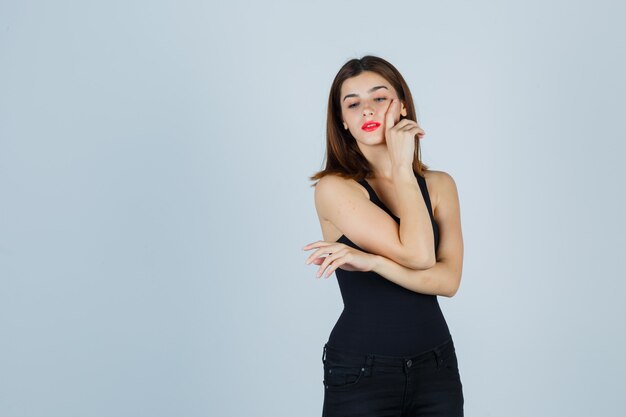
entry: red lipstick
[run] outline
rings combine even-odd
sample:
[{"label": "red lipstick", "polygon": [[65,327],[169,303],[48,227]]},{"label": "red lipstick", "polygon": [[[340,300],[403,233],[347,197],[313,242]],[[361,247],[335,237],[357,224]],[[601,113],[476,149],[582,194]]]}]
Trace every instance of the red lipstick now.
[{"label": "red lipstick", "polygon": [[373,121],[367,121],[361,126],[362,130],[368,131],[368,132],[376,130],[380,125],[380,123]]}]

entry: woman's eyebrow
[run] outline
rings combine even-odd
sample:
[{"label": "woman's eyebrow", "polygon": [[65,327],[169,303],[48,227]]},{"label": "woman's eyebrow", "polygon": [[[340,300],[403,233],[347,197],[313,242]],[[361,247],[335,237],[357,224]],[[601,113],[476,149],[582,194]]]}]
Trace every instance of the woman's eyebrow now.
[{"label": "woman's eyebrow", "polygon": [[[377,86],[375,86],[368,90],[369,93],[371,93],[376,90],[382,88],[388,89],[386,88],[388,87],[381,85]],[[352,93],[347,95],[343,98],[343,102],[344,100],[350,97],[357,97],[360,95]]]}]

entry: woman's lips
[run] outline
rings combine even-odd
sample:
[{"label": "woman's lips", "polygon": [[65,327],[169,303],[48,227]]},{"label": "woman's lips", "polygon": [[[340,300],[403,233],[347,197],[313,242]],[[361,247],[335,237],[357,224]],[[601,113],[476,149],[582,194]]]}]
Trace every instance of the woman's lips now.
[{"label": "woman's lips", "polygon": [[367,122],[369,123],[365,123],[362,127],[362,130],[368,131],[368,132],[376,130],[380,125],[380,123],[374,122]]}]

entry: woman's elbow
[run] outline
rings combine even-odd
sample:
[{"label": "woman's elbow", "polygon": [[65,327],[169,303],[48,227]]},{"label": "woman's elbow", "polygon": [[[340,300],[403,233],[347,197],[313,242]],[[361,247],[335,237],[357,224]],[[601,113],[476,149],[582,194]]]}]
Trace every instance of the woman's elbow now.
[{"label": "woman's elbow", "polygon": [[426,258],[420,258],[414,257],[410,259],[408,263],[408,267],[415,270],[426,270],[431,268],[435,266],[437,262],[436,258],[433,254],[433,256]]},{"label": "woman's elbow", "polygon": [[453,298],[456,293],[458,289],[458,287],[453,287],[455,288],[448,289],[448,291],[444,294],[443,295],[448,298]]},{"label": "woman's elbow", "polygon": [[420,269],[428,269],[432,268],[436,265],[437,261],[436,253],[434,251],[428,253],[428,256],[425,256],[422,260],[422,268]]},{"label": "woman's elbow", "polygon": [[449,287],[446,295],[448,298],[452,298],[457,292],[460,286],[460,282],[461,278],[460,274],[454,278],[448,286]]}]

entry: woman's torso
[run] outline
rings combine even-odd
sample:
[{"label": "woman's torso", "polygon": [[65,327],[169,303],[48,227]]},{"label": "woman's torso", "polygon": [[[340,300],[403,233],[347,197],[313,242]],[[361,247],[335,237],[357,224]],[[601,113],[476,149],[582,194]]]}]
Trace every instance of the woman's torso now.
[{"label": "woman's torso", "polygon": [[[417,354],[435,347],[450,338],[450,333],[436,296],[414,292],[392,282],[374,272],[348,271],[339,268],[335,271],[344,304],[344,308],[329,336],[328,345],[336,348],[357,352],[399,356]],[[439,231],[433,215],[433,209],[425,178],[415,174],[430,216],[434,234],[434,246],[436,252],[439,242]],[[366,179],[359,181],[367,192],[371,201],[383,209],[399,224],[400,220],[385,204]],[[366,252],[342,234],[336,241]],[[330,237],[336,228],[331,225],[323,234]],[[379,194],[383,194],[379,187]]]}]

